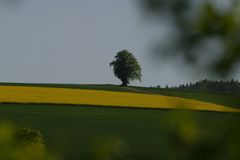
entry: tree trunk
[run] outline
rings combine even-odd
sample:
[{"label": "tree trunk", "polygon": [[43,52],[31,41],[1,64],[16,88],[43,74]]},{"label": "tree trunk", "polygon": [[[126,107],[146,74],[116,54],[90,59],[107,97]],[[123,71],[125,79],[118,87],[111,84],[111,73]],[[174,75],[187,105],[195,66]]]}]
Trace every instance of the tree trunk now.
[{"label": "tree trunk", "polygon": [[127,86],[128,85],[127,81],[122,81],[122,86]]}]

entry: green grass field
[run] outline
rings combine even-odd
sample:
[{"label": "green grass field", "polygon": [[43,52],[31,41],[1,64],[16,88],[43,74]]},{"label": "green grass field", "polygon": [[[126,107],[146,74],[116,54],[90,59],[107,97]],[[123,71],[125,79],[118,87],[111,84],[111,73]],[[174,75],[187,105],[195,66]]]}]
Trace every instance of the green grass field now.
[{"label": "green grass field", "polygon": [[[115,159],[131,159],[144,160],[149,159],[153,160],[168,159],[171,157],[173,151],[172,147],[168,145],[168,128],[167,128],[173,119],[170,118],[174,111],[170,110],[155,110],[133,109],[107,108],[76,106],[39,105],[2,105],[0,107],[0,116],[1,118],[10,120],[17,125],[24,127],[28,127],[40,130],[43,135],[47,145],[47,147],[60,154],[67,160],[88,159],[92,159],[95,154],[94,146],[103,147],[104,143],[108,143],[113,138],[123,142],[126,149],[122,155],[121,154]],[[222,132],[222,125],[224,125],[227,120],[240,120],[239,114],[237,114],[206,112],[190,112],[192,116],[200,122],[199,128],[212,134],[220,135],[218,134]]]},{"label": "green grass field", "polygon": [[[176,137],[172,135],[182,130],[179,127],[187,128],[187,133],[182,136],[191,142],[191,137],[198,137],[200,142],[205,135],[210,136],[211,141],[214,146],[207,146],[211,149],[203,152],[211,154],[213,148],[219,157],[216,159],[229,159],[229,157],[224,157],[229,150],[234,150],[233,146],[227,144],[233,141],[239,142],[240,128],[234,126],[239,126],[240,118],[239,113],[224,113],[192,111],[186,111],[166,110],[142,109],[118,108],[114,108],[87,106],[46,105],[1,104],[0,105],[0,119],[8,120],[21,127],[27,127],[40,130],[43,135],[46,144],[49,149],[59,154],[66,160],[92,160],[96,159],[95,155],[99,157],[103,154],[111,153],[113,157],[110,159],[117,160],[161,160],[176,159],[176,155],[175,145],[178,144],[178,139],[171,139]],[[118,86],[108,85],[45,85],[43,86],[75,88],[97,89],[130,92],[142,92],[152,94],[161,94],[195,99],[222,104],[233,107],[239,107],[239,100],[237,95],[193,92],[165,90],[136,87],[131,87],[123,88]],[[230,136],[226,133],[226,127],[230,127],[227,131],[232,131],[235,136]],[[212,157],[208,156],[205,160],[212,159]]]}]

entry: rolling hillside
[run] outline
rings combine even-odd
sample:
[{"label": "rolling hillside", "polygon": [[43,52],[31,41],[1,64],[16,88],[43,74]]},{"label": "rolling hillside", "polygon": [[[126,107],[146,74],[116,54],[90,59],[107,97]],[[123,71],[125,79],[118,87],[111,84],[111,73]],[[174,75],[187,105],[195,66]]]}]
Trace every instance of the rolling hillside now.
[{"label": "rolling hillside", "polygon": [[145,87],[133,87],[135,86],[124,87],[116,85],[111,85],[107,84],[103,85],[91,84],[86,85],[82,84],[47,84],[27,83],[0,83],[0,86],[19,86],[40,87],[60,88],[79,89],[85,89],[98,90],[113,91],[122,92],[135,93],[156,94],[164,95],[169,96],[178,97],[196,100],[227,106],[235,108],[240,108],[240,93],[238,94],[228,94],[222,93],[206,92],[184,91],[168,89],[151,88]]},{"label": "rolling hillside", "polygon": [[42,87],[4,86],[0,86],[0,103],[6,103],[45,104],[57,104],[80,105],[86,105],[105,106],[126,107],[130,107],[152,109],[182,109],[197,110],[208,111],[231,112],[238,112],[239,110],[224,106],[210,103],[203,102],[195,100],[176,97],[166,96],[154,94],[132,93],[115,92],[111,91],[90,90],[76,89],[56,88]]},{"label": "rolling hillside", "polygon": [[[106,159],[117,160],[126,160],[133,159],[144,160],[175,159],[179,158],[177,153],[178,149],[175,142],[180,143],[182,139],[187,141],[188,148],[184,148],[181,152],[192,153],[196,153],[198,157],[204,159],[204,153],[208,153],[210,150],[201,150],[202,145],[206,145],[205,148],[220,152],[214,152],[210,158],[219,160],[233,154],[236,155],[240,152],[234,148],[238,143],[240,130],[239,125],[239,113],[233,112],[238,110],[229,107],[238,107],[238,96],[208,93],[191,92],[144,88],[142,87],[122,87],[111,85],[90,85],[22,84],[1,84],[0,89],[0,120],[9,121],[20,127],[29,127],[40,131],[43,135],[48,150],[58,154],[65,160],[91,159],[98,160]],[[188,111],[179,110],[177,109],[188,109]],[[211,112],[201,112],[203,111],[213,111]]]}]

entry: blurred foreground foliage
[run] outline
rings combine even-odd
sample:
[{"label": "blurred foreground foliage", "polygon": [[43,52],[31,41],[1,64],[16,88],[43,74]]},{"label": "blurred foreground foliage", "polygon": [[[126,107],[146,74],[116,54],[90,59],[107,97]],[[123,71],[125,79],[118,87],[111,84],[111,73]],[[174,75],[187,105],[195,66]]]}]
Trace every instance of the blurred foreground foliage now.
[{"label": "blurred foreground foliage", "polygon": [[[193,67],[199,66],[206,67],[207,71],[216,74],[223,76],[226,76],[234,70],[240,59],[240,0],[225,0],[221,1],[213,0],[205,0],[201,1],[197,0],[140,0],[141,4],[151,16],[156,17],[156,20],[162,23],[170,22],[172,25],[173,31],[168,33],[169,35],[166,39],[167,42],[157,44],[157,52],[162,54],[173,55],[183,55],[187,61],[193,63]],[[168,37],[173,37],[168,41]],[[164,16],[163,20],[160,18]]]},{"label": "blurred foreground foliage", "polygon": [[124,155],[125,157],[128,153],[128,146],[126,142],[120,137],[111,135],[108,136],[100,137],[98,137],[94,142],[94,144],[93,148],[94,152],[94,160],[105,160],[120,159],[124,159]]},{"label": "blurred foreground foliage", "polygon": [[[162,155],[165,159],[178,160],[224,160],[240,160],[240,154],[239,150],[240,146],[240,126],[238,125],[239,121],[239,114],[235,114],[236,118],[228,118],[223,116],[221,121],[222,123],[216,123],[213,126],[211,121],[209,126],[201,122],[201,117],[197,116],[190,111],[182,111],[181,110],[170,112],[160,124],[164,126],[166,133],[166,137],[165,152],[162,152],[167,155]],[[108,136],[97,139],[94,143],[94,160],[124,160],[128,159],[131,152],[131,147],[129,146],[127,141],[123,141],[122,137],[111,136]],[[144,155],[147,157],[142,157],[139,159],[145,159],[148,157],[154,157],[152,152],[153,155]],[[156,122],[156,128],[158,125]],[[139,155],[134,155],[137,157]]]},{"label": "blurred foreground foliage", "polygon": [[33,130],[25,128],[23,129],[18,129],[14,126],[11,124],[7,122],[0,122],[0,159],[3,160],[55,160],[59,159],[54,156],[49,154],[46,150],[42,136],[40,132],[38,131]]},{"label": "blurred foreground foliage", "polygon": [[[238,124],[239,118],[234,119],[237,121],[230,120],[230,121],[226,119],[225,123],[220,124],[222,125],[211,126],[211,128],[204,128],[206,129],[201,128],[201,122],[189,112],[185,111],[180,111],[173,113],[170,117],[166,122],[168,130],[168,144],[172,151],[171,159],[186,160],[193,160],[191,159],[200,160],[223,160],[227,159],[236,160],[240,159],[240,154],[239,150],[240,146],[240,138],[239,136],[240,132],[240,128]],[[217,135],[215,130],[218,130]],[[210,129],[213,132],[209,132]]]}]

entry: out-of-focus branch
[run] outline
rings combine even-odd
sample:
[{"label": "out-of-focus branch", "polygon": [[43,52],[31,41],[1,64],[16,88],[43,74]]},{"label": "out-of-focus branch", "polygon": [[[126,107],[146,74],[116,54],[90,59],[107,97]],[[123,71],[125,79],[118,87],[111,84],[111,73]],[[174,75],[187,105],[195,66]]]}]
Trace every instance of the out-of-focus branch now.
[{"label": "out-of-focus branch", "polygon": [[[213,2],[208,0],[199,2],[195,0],[140,0],[142,7],[151,15],[156,17],[164,16],[170,20],[176,29],[176,32],[170,32],[169,34],[174,34],[178,35],[170,37],[177,37],[168,45],[163,45],[158,42],[158,52],[161,54],[175,55],[182,54],[188,62],[197,63],[202,59],[208,59],[212,53],[206,46],[200,46],[205,43],[205,44],[214,39],[222,42],[215,47],[221,48],[218,54],[209,62],[207,70],[209,71],[213,71],[219,75],[226,76],[233,70],[235,66],[240,60],[240,10],[240,3],[236,0],[229,0],[227,5],[220,2],[213,3]],[[208,54],[202,53],[202,49],[209,52]],[[200,63],[206,63],[204,61]],[[196,67],[198,65],[192,65]]]}]

